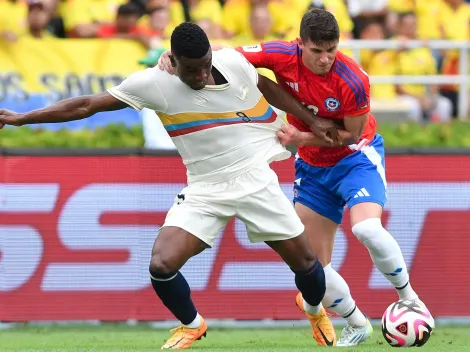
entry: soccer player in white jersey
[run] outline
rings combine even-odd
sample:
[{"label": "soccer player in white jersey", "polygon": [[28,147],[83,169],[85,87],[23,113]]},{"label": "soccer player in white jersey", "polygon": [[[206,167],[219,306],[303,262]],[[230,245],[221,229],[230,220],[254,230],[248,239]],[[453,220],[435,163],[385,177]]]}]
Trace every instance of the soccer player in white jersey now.
[{"label": "soccer player in white jersey", "polygon": [[[195,24],[184,23],[175,28],[171,38],[172,61],[179,76],[171,75],[157,68],[152,68],[132,74],[119,85],[101,94],[68,99],[46,108],[20,114],[0,109],[0,128],[5,124],[19,126],[26,124],[60,122],[82,119],[101,111],[119,110],[129,106],[139,110],[145,107],[156,111],[182,157],[187,168],[188,184],[177,197],[154,244],[149,269],[153,288],[163,303],[181,323],[161,349],[185,349],[206,334],[207,325],[196,309],[191,299],[189,286],[179,269],[193,256],[213,245],[219,232],[232,217],[244,220],[250,242],[264,241],[279,254],[295,274],[295,282],[303,297],[303,309],[308,313],[315,334],[330,334],[333,327],[321,304],[325,291],[325,278],[322,266],[316,259],[307,238],[303,234],[304,228],[292,205],[282,191],[276,175],[269,166],[270,162],[287,158],[291,155],[280,143],[275,134],[284,124],[269,104],[303,119],[310,125],[315,124],[315,117],[300,103],[269,79],[258,75],[254,67],[239,53],[231,48],[212,53],[208,39],[203,30]],[[329,133],[333,138],[335,132],[326,128],[321,133]]]}]

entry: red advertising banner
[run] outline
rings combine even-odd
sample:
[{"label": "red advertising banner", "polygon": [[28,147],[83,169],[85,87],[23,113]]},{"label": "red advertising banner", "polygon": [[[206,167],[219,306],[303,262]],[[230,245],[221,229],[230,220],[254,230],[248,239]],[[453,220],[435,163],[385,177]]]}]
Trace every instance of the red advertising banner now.
[{"label": "red advertising banner", "polygon": [[[0,321],[63,320],[163,320],[174,319],[158,300],[149,283],[148,266],[153,242],[176,195],[185,184],[185,169],[178,157],[13,157],[0,157]],[[470,156],[391,156],[386,159],[389,185],[389,200],[383,218],[384,224],[400,244],[410,271],[413,286],[435,316],[470,316],[470,270],[467,260],[470,248]],[[242,223],[235,219],[222,232],[215,246],[189,261],[182,271],[192,288],[192,294],[199,311],[206,318],[233,319],[297,319],[302,317],[294,305],[295,289],[292,273],[266,245],[249,243]],[[333,265],[346,279],[359,306],[369,316],[377,319],[396,297],[394,290],[374,267],[367,251],[351,232],[347,213],[336,238]],[[292,197],[293,160],[273,164],[287,197]]]}]

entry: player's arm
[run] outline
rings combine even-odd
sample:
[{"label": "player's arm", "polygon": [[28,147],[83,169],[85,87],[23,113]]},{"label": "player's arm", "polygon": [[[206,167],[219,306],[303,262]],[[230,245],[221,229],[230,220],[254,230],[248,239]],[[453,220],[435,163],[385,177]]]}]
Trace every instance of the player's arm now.
[{"label": "player's arm", "polygon": [[[342,126],[337,131],[340,137],[339,140],[342,141],[342,145],[349,145],[356,144],[361,137],[367,125],[370,109],[370,90],[368,77],[366,73],[358,68],[353,68],[354,72],[348,69],[348,76],[345,80],[339,81],[342,83],[340,87],[342,99],[344,117],[342,121]],[[302,132],[291,126],[286,126],[277,134],[283,145],[322,146],[316,136],[310,132]]]},{"label": "player's arm", "polygon": [[266,45],[273,45],[273,47],[280,48],[282,44],[273,44],[277,42],[269,42],[265,43],[261,43],[256,45],[248,46],[239,46],[234,49],[244,56],[250,64],[257,68],[264,68],[273,70],[276,62],[282,61],[282,57],[278,54],[277,61],[275,51],[288,50],[286,45],[286,49],[280,49],[276,50],[267,48]]},{"label": "player's arm", "polygon": [[162,95],[158,85],[157,78],[152,73],[152,71],[144,70],[133,73],[119,85],[109,89],[105,92],[92,95],[72,98],[61,101],[49,107],[41,109],[34,110],[28,113],[20,114],[7,110],[0,110],[0,127],[6,124],[9,125],[20,126],[28,124],[55,123],[72,121],[87,118],[99,112],[112,111],[119,110],[127,107],[131,107],[137,110],[147,107],[161,111],[166,111],[166,102]]},{"label": "player's arm", "polygon": [[46,108],[39,109],[26,113],[20,114],[4,109],[0,110],[0,126],[5,125],[23,126],[28,124],[57,123],[83,119],[91,116],[99,112],[120,110],[128,106],[127,105],[107,92],[97,94],[67,99],[59,102]]},{"label": "player's arm", "polygon": [[369,78],[365,71],[357,67],[352,66],[349,75],[347,79],[341,80],[341,85],[340,87],[344,105],[343,112],[344,116],[343,121],[345,131],[340,132],[343,139],[345,145],[349,145],[356,144],[363,134],[368,122],[370,111],[370,89]]},{"label": "player's arm", "polygon": [[[291,114],[299,118],[317,132],[322,137],[317,137],[311,133],[317,143],[322,146],[338,146],[342,144],[338,137],[336,129],[331,126],[331,122],[327,120],[315,117],[310,110],[309,110],[289,93],[271,80],[262,75],[258,75],[258,88],[266,99],[268,103],[279,109]],[[324,120],[326,121],[324,125],[322,125]]]},{"label": "player's arm", "polygon": [[344,129],[338,129],[337,132],[340,138],[335,145],[327,145],[319,138],[311,132],[304,132],[300,131],[295,127],[291,125],[283,126],[281,130],[277,132],[277,136],[283,145],[309,146],[330,147],[334,147],[344,145],[349,145],[356,144],[360,138],[364,130],[368,120],[368,114],[368,113],[344,120]]}]

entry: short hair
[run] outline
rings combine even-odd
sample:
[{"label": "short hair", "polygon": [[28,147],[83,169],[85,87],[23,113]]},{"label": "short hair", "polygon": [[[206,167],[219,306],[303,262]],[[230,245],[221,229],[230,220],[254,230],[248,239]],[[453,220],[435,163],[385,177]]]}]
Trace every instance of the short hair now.
[{"label": "short hair", "polygon": [[340,36],[340,30],[336,19],[332,13],[322,9],[314,8],[305,13],[301,20],[300,31],[300,37],[304,42],[309,40],[316,45],[322,45],[323,43],[335,41],[339,40]]},{"label": "short hair", "polygon": [[210,42],[204,30],[196,24],[189,22],[183,22],[175,28],[171,36],[171,53],[177,57],[183,56],[189,58],[196,59],[204,57],[210,51]]},{"label": "short hair", "polygon": [[130,16],[132,15],[139,16],[141,15],[141,11],[139,7],[133,3],[126,3],[128,4],[124,4],[118,7],[117,14],[119,16]]}]

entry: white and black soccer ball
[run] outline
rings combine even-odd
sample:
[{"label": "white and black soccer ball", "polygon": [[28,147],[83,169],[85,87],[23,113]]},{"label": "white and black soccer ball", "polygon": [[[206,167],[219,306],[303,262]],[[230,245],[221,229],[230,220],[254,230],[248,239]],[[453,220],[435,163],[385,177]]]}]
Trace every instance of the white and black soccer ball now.
[{"label": "white and black soccer ball", "polygon": [[382,317],[382,332],[385,339],[392,347],[410,347],[414,346],[419,347],[424,345],[428,340],[435,326],[434,320],[431,314],[425,305],[419,300],[400,300],[393,303],[387,308]]}]

